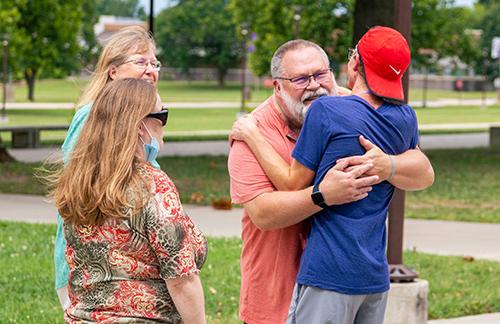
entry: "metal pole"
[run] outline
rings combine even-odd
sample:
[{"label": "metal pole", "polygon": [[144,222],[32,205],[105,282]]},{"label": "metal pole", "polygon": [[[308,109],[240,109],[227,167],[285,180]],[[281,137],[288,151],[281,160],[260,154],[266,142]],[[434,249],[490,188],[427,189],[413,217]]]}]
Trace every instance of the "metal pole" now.
[{"label": "metal pole", "polygon": [[[388,236],[388,249],[387,253],[390,270],[390,279],[394,282],[399,282],[412,281],[417,277],[416,273],[407,268],[403,264],[403,243],[404,221],[404,210],[405,192],[396,188],[389,208],[388,227],[389,231]],[[410,43],[411,33],[411,0],[395,0],[395,27]],[[405,101],[408,101],[409,83],[409,71],[408,69],[403,77],[403,85]]]},{"label": "metal pole", "polygon": [[4,33],[3,36],[3,43],[2,41],[3,47],[3,94],[2,111],[1,118],[2,120],[6,120],[6,106],[7,88],[8,76],[7,78],[8,70],[8,37],[7,33]]},{"label": "metal pole", "polygon": [[243,38],[242,42],[243,50],[242,64],[241,73],[241,103],[239,115],[240,116],[245,114],[246,88],[246,80],[247,58],[247,40],[248,28],[248,24],[244,23],[241,28],[242,38]]},{"label": "metal pole", "polygon": [[426,65],[424,68],[424,82],[423,87],[424,85],[423,94],[423,108],[426,108],[427,106],[427,96],[428,78],[428,69]]}]

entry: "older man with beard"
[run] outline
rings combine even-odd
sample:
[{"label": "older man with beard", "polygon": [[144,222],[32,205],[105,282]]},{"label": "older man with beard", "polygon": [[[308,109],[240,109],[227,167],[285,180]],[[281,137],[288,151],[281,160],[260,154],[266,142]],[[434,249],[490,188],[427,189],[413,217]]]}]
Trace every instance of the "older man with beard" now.
[{"label": "older man with beard", "polygon": [[[311,200],[311,187],[298,191],[281,191],[289,188],[273,185],[248,146],[244,142],[234,141],[229,156],[228,165],[231,181],[231,194],[233,203],[243,204],[242,231],[240,318],[246,323],[285,323],[295,280],[309,225],[303,220],[322,209]],[[337,86],[326,54],[317,44],[303,40],[292,40],[280,46],[272,57],[271,70],[274,81],[274,94],[253,111],[252,115],[257,122],[260,132],[286,162],[290,163],[292,151],[301,128],[307,109],[315,99],[321,96],[337,94]],[[346,203],[364,198],[379,179],[378,175],[359,177],[374,166],[369,162],[344,171],[346,164],[341,163],[329,171],[320,185],[326,204],[330,205]]]}]

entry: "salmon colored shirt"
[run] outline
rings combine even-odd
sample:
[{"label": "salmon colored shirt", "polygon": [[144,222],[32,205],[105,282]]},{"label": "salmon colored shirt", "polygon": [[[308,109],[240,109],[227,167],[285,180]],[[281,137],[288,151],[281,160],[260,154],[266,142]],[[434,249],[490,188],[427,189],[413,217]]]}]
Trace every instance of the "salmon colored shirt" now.
[{"label": "salmon colored shirt", "polygon": [[[266,231],[261,230],[255,226],[244,210],[242,220],[242,238],[240,308],[240,318],[250,324],[285,323],[302,252],[308,228],[307,223],[303,222],[283,229]],[[234,141],[229,155],[228,166],[230,179],[232,202],[242,204],[250,201],[262,194],[276,190],[248,146],[244,142]],[[297,134],[291,131],[280,115],[279,110],[272,96],[254,110],[253,115],[258,121],[259,129],[264,136],[285,161],[291,164],[291,153],[295,145]]]}]

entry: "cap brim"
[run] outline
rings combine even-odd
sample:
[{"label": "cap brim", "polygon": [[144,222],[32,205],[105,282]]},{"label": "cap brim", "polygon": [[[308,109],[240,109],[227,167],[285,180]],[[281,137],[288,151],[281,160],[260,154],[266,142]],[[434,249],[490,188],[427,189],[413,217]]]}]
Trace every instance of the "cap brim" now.
[{"label": "cap brim", "polygon": [[369,89],[374,95],[388,99],[404,102],[405,101],[402,83],[402,77],[391,80],[381,77],[377,74],[365,64],[363,66],[365,75],[365,79]]}]

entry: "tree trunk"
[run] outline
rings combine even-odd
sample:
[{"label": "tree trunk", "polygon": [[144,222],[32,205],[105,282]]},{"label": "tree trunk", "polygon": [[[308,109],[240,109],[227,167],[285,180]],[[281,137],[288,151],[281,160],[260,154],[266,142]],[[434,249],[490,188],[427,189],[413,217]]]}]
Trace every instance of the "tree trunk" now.
[{"label": "tree trunk", "polygon": [[32,102],[34,101],[34,89],[36,73],[36,70],[31,68],[27,68],[25,71],[25,79],[27,83],[28,87],[28,100]]},{"label": "tree trunk", "polygon": [[395,1],[379,0],[356,0],[355,4],[354,15],[353,47],[357,44],[359,40],[368,29],[377,25],[391,27],[395,27]]},{"label": "tree trunk", "polygon": [[1,136],[0,137],[0,163],[12,162],[16,161],[15,160],[8,152],[6,148],[3,143]]},{"label": "tree trunk", "polygon": [[226,71],[224,70],[218,70],[218,85],[221,89],[222,88],[225,86],[225,81]]}]

